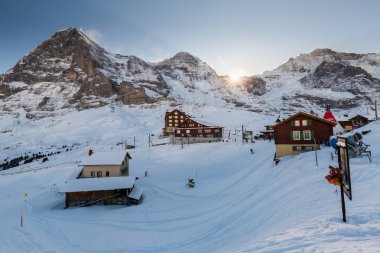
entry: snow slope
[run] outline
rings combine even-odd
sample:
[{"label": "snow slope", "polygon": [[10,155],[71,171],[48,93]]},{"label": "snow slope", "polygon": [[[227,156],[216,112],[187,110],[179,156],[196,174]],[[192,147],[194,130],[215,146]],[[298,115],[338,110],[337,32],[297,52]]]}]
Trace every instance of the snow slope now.
[{"label": "snow slope", "polygon": [[[319,166],[315,165],[314,153],[310,152],[298,156],[284,158],[277,167],[273,164],[274,142],[259,142],[252,144],[240,144],[238,135],[236,143],[232,132],[230,142],[191,145],[183,147],[170,145],[147,148],[147,133],[159,133],[163,114],[168,107],[162,106],[153,108],[133,107],[117,107],[114,113],[110,113],[108,107],[99,108],[65,115],[53,120],[48,118],[36,121],[15,123],[16,119],[1,123],[1,128],[12,127],[13,131],[3,133],[0,144],[2,149],[0,158],[14,155],[31,149],[36,150],[45,149],[51,145],[78,142],[78,148],[55,156],[44,165],[36,163],[0,172],[0,239],[0,252],[285,252],[319,252],[323,251],[376,252],[380,251],[380,212],[378,207],[380,203],[378,183],[380,179],[380,150],[376,145],[380,137],[379,121],[372,123],[365,128],[374,130],[365,137],[365,141],[372,145],[373,157],[372,165],[365,158],[351,159],[353,202],[347,201],[348,224],[341,223],[340,198],[335,193],[335,187],[328,184],[324,177],[328,172],[328,165],[337,163],[336,157],[330,162],[330,148],[326,147],[318,152]],[[130,174],[141,178],[135,184],[144,190],[144,201],[138,206],[97,206],[63,209],[64,197],[51,187],[55,185],[61,186],[77,168],[75,161],[80,160],[90,146],[98,150],[120,149],[114,144],[124,137],[137,135],[138,147],[129,151],[133,158],[130,162]],[[218,119],[228,127],[225,133],[243,124],[256,131],[274,119],[253,112],[186,105],[184,109],[193,116],[204,117],[216,123]],[[195,179],[196,187],[190,190],[185,185],[189,176]],[[24,228],[19,227],[20,209],[25,213]],[[28,199],[24,203],[24,192],[28,192]],[[256,152],[252,156],[249,151],[250,147]],[[149,171],[149,177],[144,177],[145,171]]]}]

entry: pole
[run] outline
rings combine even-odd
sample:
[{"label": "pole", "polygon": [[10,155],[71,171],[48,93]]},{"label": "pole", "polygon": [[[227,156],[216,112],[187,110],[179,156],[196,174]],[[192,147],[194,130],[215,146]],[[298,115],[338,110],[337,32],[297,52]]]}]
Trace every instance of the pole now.
[{"label": "pole", "polygon": [[21,220],[21,227],[23,227],[23,212],[21,209],[20,216],[20,220],[21,218],[20,222]]},{"label": "pole", "polygon": [[242,143],[244,143],[244,126],[242,124]]},{"label": "pole", "polygon": [[343,222],[346,222],[346,215],[345,202],[344,198],[343,185],[341,181],[340,185],[341,197],[342,212],[343,218]]},{"label": "pole", "polygon": [[134,138],[134,148],[136,148],[135,141],[135,135]]},{"label": "pole", "polygon": [[149,137],[148,143],[149,141],[149,147],[150,149],[151,141],[151,137],[149,132],[149,136],[148,139]]},{"label": "pole", "polygon": [[[317,149],[315,149],[315,156],[316,162],[316,166],[318,166],[318,162]],[[314,137],[314,143],[316,146],[316,141]]]},{"label": "pole", "polygon": [[378,116],[377,105],[377,100],[375,100],[375,119],[378,120]]}]

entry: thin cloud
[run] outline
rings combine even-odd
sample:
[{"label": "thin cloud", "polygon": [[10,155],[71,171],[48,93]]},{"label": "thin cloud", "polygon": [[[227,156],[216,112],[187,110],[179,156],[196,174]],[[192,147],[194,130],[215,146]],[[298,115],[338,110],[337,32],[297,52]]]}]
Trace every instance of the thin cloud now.
[{"label": "thin cloud", "polygon": [[90,38],[94,41],[98,43],[101,41],[102,37],[102,35],[98,30],[94,29],[88,29],[80,28],[80,30],[84,33]]}]

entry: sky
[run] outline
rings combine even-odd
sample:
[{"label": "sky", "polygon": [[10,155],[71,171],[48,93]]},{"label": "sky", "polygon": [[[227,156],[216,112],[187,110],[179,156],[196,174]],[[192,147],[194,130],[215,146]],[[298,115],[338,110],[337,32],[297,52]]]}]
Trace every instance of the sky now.
[{"label": "sky", "polygon": [[105,1],[95,0],[67,0],[63,1],[51,0],[0,0],[0,74],[12,67],[25,55],[57,31],[69,27],[79,27],[108,51],[125,55],[134,55],[146,61],[155,62],[171,57],[179,51],[186,51],[200,58],[216,70],[218,74],[241,75],[259,74],[267,70],[271,70],[286,62],[290,57],[294,57],[302,53],[308,53],[317,48],[330,48],[336,51],[362,53],[380,53],[380,0],[322,0],[318,1],[304,0],[229,0],[137,0],[133,1],[109,0]]}]

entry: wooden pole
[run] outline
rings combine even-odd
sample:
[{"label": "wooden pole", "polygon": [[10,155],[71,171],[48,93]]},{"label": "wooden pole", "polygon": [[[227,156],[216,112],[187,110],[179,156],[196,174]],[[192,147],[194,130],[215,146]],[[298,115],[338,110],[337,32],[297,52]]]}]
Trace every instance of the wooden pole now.
[{"label": "wooden pole", "polygon": [[149,147],[150,149],[151,141],[151,137],[149,132],[148,143],[149,141]]},{"label": "wooden pole", "polygon": [[378,116],[377,105],[377,100],[375,100],[375,119],[378,120]]},{"label": "wooden pole", "polygon": [[135,135],[134,138],[134,148],[136,148],[135,141]]},{"label": "wooden pole", "polygon": [[346,213],[345,204],[344,195],[343,188],[343,184],[341,181],[340,185],[341,197],[342,212],[343,218],[343,222],[346,222]]},{"label": "wooden pole", "polygon": [[[316,166],[318,166],[318,161],[317,150],[315,147],[315,156],[316,162]],[[314,137],[314,143],[316,146],[316,141]]]},{"label": "wooden pole", "polygon": [[21,223],[21,227],[23,227],[23,213],[22,209],[20,213]]}]

